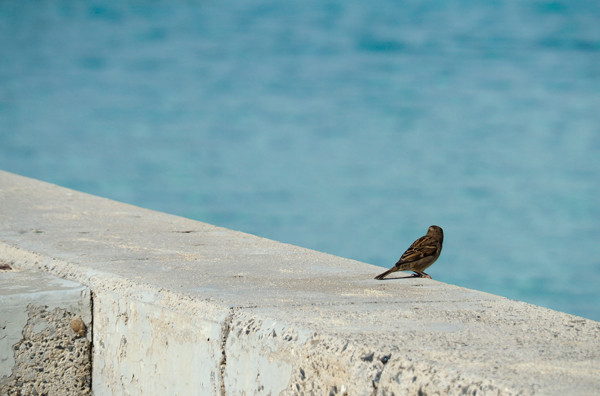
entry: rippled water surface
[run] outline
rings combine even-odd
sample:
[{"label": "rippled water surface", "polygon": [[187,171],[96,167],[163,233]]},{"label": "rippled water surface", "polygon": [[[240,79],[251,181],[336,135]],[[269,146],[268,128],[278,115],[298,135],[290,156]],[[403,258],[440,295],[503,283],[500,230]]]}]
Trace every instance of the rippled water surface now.
[{"label": "rippled water surface", "polygon": [[318,1],[288,2],[269,1],[127,2],[0,2],[0,168],[83,191],[387,267],[431,224],[443,226],[446,236],[443,255],[428,272],[436,279],[600,320],[600,3],[589,1],[502,1],[492,2],[452,1]]}]

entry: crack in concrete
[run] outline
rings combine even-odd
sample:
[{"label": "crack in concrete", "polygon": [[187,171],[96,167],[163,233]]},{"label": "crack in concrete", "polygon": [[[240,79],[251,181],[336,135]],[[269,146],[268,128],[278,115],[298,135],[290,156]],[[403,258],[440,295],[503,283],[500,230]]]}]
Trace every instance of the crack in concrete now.
[{"label": "crack in concrete", "polygon": [[231,325],[236,308],[230,306],[230,311],[223,323],[221,331],[221,347],[222,357],[220,363],[219,370],[220,392],[220,396],[225,396],[226,392],[224,380],[225,371],[227,362],[226,347],[226,343],[230,333],[231,329]]},{"label": "crack in concrete", "polygon": [[385,370],[385,365],[381,370],[377,372],[374,380],[373,381],[374,393],[375,395],[377,391],[379,386],[379,382],[384,370]]},{"label": "crack in concrete", "polygon": [[376,396],[378,392],[379,383],[384,371],[387,364],[387,363],[391,357],[391,352],[390,354],[383,356],[380,360],[383,364],[383,366],[381,370],[377,371],[375,377],[372,381],[373,390],[371,394],[372,396]]},{"label": "crack in concrete", "polygon": [[90,346],[89,350],[90,370],[90,390],[93,394],[93,387],[94,353],[94,320],[95,319],[94,306],[96,296],[95,292],[90,289],[90,319],[89,328]]}]

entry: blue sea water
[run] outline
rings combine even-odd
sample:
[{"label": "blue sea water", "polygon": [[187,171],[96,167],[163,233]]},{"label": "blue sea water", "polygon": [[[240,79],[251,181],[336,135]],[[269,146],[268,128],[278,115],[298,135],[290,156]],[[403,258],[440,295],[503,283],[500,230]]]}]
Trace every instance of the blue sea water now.
[{"label": "blue sea water", "polygon": [[0,1],[0,168],[83,191],[387,267],[393,265],[405,248],[435,223],[446,230],[442,257],[428,272],[436,279],[600,320],[600,2],[583,0],[555,1],[500,0],[492,2],[458,1],[202,1],[174,2]]}]

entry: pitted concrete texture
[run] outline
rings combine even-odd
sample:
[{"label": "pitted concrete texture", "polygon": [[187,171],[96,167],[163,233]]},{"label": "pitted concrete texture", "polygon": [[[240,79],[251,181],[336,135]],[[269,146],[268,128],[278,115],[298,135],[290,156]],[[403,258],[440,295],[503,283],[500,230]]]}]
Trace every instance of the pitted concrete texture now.
[{"label": "pitted concrete texture", "polygon": [[[600,323],[516,301],[431,280],[414,278],[379,281],[372,279],[382,268],[96,197],[0,171],[0,256],[17,268],[36,268],[85,284],[94,292],[94,395],[186,393],[191,388],[205,394],[335,394],[339,395],[394,394],[489,394],[596,395],[600,389]],[[442,260],[437,265],[453,265]]]},{"label": "pitted concrete texture", "polygon": [[1,331],[0,344],[0,395],[82,395],[90,393],[91,381],[91,344],[87,331],[91,318],[89,289],[79,284],[43,273],[24,270],[13,269],[0,271],[0,327]]}]

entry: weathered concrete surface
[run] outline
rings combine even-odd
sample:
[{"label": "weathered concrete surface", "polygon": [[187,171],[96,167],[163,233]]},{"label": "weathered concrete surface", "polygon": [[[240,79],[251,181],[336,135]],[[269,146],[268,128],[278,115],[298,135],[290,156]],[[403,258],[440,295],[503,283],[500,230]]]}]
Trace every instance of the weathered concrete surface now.
[{"label": "weathered concrete surface", "polygon": [[[91,323],[91,301],[89,289],[80,284],[44,273],[27,270],[0,270],[0,395],[66,395],[82,395],[89,394],[91,385],[91,345],[88,329]],[[4,262],[0,254],[0,263]]]},{"label": "weathered concrete surface", "polygon": [[6,173],[0,172],[0,256],[19,268],[36,268],[89,285],[94,294],[94,348],[93,385],[95,395],[117,393],[142,394],[186,393],[189,388],[213,394],[413,394],[597,394],[600,390],[600,323],[519,302],[426,279],[372,280],[381,268],[162,213],[146,210]]}]

